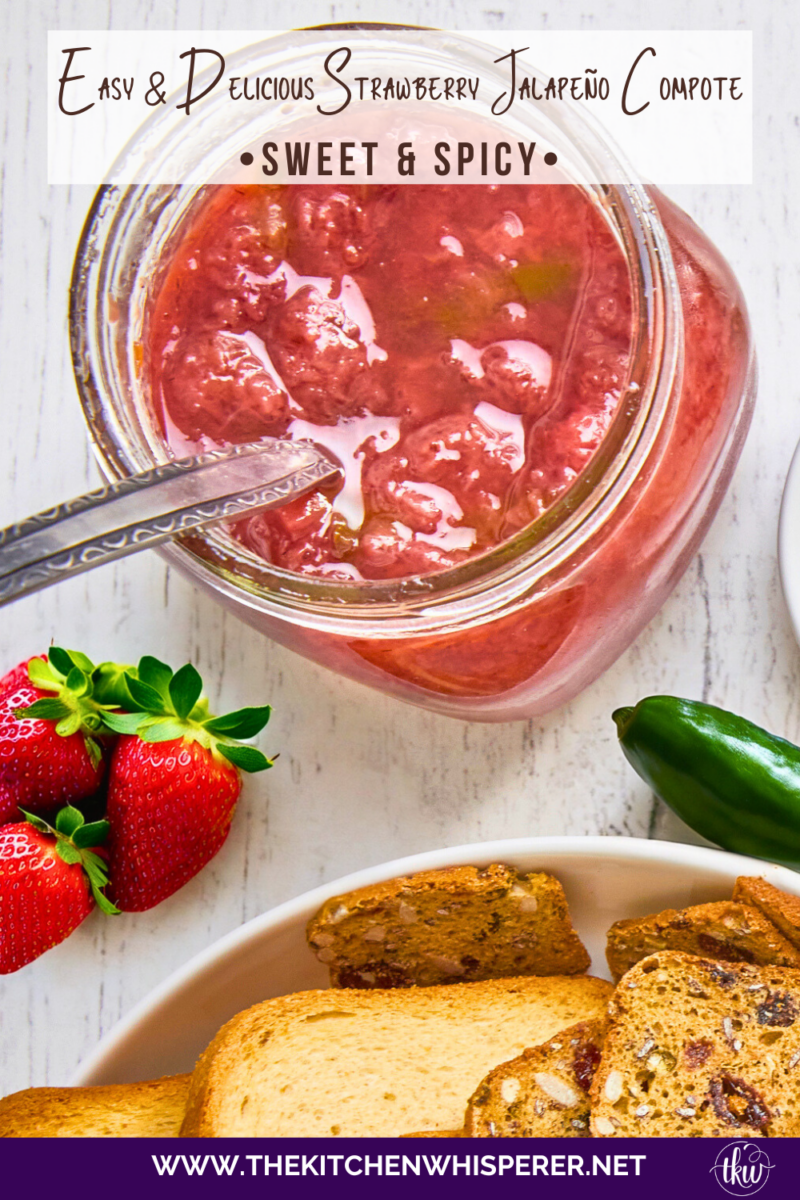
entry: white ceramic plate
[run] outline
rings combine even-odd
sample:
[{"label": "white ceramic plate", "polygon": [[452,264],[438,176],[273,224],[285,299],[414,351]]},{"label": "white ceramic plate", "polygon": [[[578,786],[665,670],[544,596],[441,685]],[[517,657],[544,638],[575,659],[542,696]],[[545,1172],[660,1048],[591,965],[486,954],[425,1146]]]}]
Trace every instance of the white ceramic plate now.
[{"label": "white ceramic plate", "polygon": [[759,874],[786,890],[800,895],[800,876],[787,869],[707,848],[641,839],[588,837],[556,837],[497,841],[428,852],[365,870],[316,889],[245,924],[190,961],[135,1007],[103,1040],[74,1076],[73,1084],[128,1082],[189,1070],[221,1025],[241,1010],[266,998],[327,985],[327,972],[306,946],[305,925],[326,899],[338,894],[415,871],[465,864],[505,863],[524,871],[544,869],[556,875],[565,888],[573,919],[593,958],[593,973],[608,977],[604,954],[606,929],[616,920],[707,901],[729,898],[735,876]]},{"label": "white ceramic plate", "polygon": [[796,638],[800,643],[800,443],[794,454],[784,488],[779,520],[778,551],[781,581],[784,595]]}]

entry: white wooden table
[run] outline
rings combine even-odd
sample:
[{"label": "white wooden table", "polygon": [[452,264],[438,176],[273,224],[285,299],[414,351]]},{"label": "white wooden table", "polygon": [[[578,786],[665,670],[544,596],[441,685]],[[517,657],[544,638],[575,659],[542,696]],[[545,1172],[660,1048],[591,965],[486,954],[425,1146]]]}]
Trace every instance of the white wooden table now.
[{"label": "white wooden table", "polygon": [[[596,0],[591,18],[568,0],[533,7],[514,0],[419,0],[391,6],[381,0],[273,0],[268,17],[271,28],[346,19],[391,20],[448,27],[753,28],[756,33],[756,184],[745,188],[673,189],[671,194],[701,223],[732,263],[748,297],[761,361],[760,397],[752,430],[730,492],[700,553],[657,618],[612,669],[574,703],[542,720],[501,726],[471,725],[423,713],[330,675],[242,626],[149,553],[100,570],[2,610],[0,667],[46,648],[52,638],[100,658],[134,659],[148,651],[177,665],[191,658],[221,708],[269,700],[276,711],[263,746],[282,755],[274,771],[247,782],[230,840],[215,861],[180,893],[150,913],[111,920],[94,913],[68,942],[0,984],[0,1092],[67,1080],[79,1061],[132,1005],[177,966],[239,923],[327,879],[410,852],[482,839],[556,833],[685,838],[685,830],[658,808],[621,759],[610,710],[652,692],[672,692],[725,705],[800,741],[800,662],[780,593],[774,549],[781,487],[800,428],[798,329],[800,318],[800,222],[796,94],[800,20],[790,2],[679,0],[668,9],[634,0]],[[175,0],[176,16],[150,0],[108,6],[104,0],[36,0],[26,6],[6,0],[0,9],[4,57],[0,391],[5,432],[0,451],[2,525],[97,484],[73,382],[66,329],[67,289],[75,246],[92,195],[89,189],[46,186],[43,32],[49,27],[91,29],[111,27],[263,28],[264,6],[250,0]]]}]

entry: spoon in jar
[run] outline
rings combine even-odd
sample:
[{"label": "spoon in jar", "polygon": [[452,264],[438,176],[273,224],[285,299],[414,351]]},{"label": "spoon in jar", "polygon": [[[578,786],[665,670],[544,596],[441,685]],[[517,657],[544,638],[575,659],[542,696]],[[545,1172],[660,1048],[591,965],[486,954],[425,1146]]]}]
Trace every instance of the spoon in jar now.
[{"label": "spoon in jar", "polygon": [[260,441],[171,461],[78,497],[0,531],[0,606],[110,561],[152,547],[190,531],[232,517],[278,507],[314,488],[335,482],[341,475],[341,467],[312,442],[264,438]]}]

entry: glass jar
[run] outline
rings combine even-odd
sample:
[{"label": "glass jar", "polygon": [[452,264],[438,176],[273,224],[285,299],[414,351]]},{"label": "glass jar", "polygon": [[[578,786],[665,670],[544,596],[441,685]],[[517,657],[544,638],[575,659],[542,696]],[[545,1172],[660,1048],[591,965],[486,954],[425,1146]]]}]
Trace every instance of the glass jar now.
[{"label": "glass jar", "polygon": [[[162,552],[177,568],[246,622],[287,647],[355,680],[429,709],[466,720],[507,721],[538,715],[570,700],[612,663],[656,612],[692,558],[724,494],[748,428],[755,392],[754,357],[744,301],[729,267],[694,223],[660,194],[635,182],[602,135],[587,119],[545,104],[503,117],[505,134],[548,139],[575,182],[601,207],[627,257],[632,282],[634,323],[629,386],[600,448],[573,484],[539,519],[489,552],[437,574],[383,581],[339,581],[283,571],[250,553],[222,527],[177,541]],[[149,307],[180,234],[204,200],[202,188],[184,185],[102,187],[87,218],[74,269],[70,326],[76,381],[102,471],[114,480],[171,457],[151,404],[142,362]],[[182,125],[166,114],[154,119],[128,153],[140,159],[146,145],[156,166],[180,152],[198,178],[213,179],[248,145],[264,137],[263,117],[235,118],[220,100],[194,125]],[[506,84],[493,62],[494,51],[453,35],[424,35],[377,31],[346,33],[373,65],[442,74],[455,59],[501,91]],[[342,31],[278,37],[245,52],[247,69],[300,77],[319,65],[320,50],[342,42]],[[288,105],[270,129],[294,118]],[[596,177],[628,180],[597,185]]]}]

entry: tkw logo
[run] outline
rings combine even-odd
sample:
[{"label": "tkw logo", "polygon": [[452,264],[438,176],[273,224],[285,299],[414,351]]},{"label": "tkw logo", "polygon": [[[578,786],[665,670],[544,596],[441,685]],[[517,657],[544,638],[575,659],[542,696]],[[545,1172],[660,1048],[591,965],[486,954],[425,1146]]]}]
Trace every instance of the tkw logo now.
[{"label": "tkw logo", "polygon": [[730,1195],[737,1197],[749,1197],[760,1191],[767,1182],[774,1165],[770,1163],[768,1156],[756,1143],[748,1141],[739,1141],[725,1146],[718,1154],[714,1165],[711,1169],[719,1185]]}]

